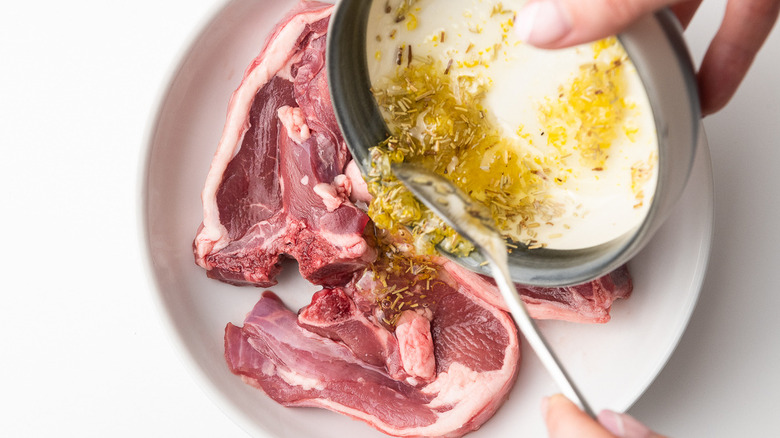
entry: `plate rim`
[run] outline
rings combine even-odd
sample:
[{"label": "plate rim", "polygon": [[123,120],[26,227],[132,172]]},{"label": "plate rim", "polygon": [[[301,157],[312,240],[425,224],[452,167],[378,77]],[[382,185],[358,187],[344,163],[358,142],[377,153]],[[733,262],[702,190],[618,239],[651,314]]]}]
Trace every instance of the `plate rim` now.
[{"label": "plate rim", "polygon": [[[158,321],[162,326],[180,361],[190,376],[213,404],[235,424],[250,436],[255,436],[259,429],[266,436],[272,436],[270,430],[264,425],[256,422],[239,409],[225,391],[217,386],[186,345],[183,329],[175,324],[171,309],[162,290],[161,281],[155,271],[154,256],[150,239],[149,210],[150,170],[156,137],[160,129],[161,116],[171,90],[181,75],[186,63],[212,26],[234,1],[215,2],[211,12],[205,13],[199,24],[194,26],[192,34],[184,41],[189,41],[175,62],[171,63],[164,76],[168,79],[159,87],[156,100],[147,122],[137,173],[137,191],[135,196],[138,246],[142,260],[144,281],[157,313]],[[698,183],[706,185],[706,198],[707,204],[706,223],[700,224],[707,229],[698,251],[695,274],[691,282],[693,292],[689,296],[674,336],[669,339],[669,346],[665,354],[658,357],[656,364],[648,374],[638,393],[627,398],[623,406],[615,406],[618,410],[627,411],[642,397],[666,366],[678,347],[681,339],[691,321],[691,317],[698,303],[710,263],[714,230],[714,182],[711,155],[707,138],[702,124],[700,134],[700,141],[694,162],[704,160],[703,179]],[[680,210],[678,204],[674,210]]]},{"label": "plate rim", "polygon": [[[638,402],[656,380],[673,356],[680,344],[681,339],[687,330],[693,313],[699,302],[703,287],[710,265],[714,235],[715,206],[714,185],[714,175],[710,148],[707,135],[702,122],[700,122],[697,150],[692,165],[692,170],[698,165],[704,166],[701,184],[706,185],[706,223],[701,224],[706,231],[702,234],[704,238],[699,248],[695,272],[691,282],[693,293],[689,294],[683,313],[684,317],[678,321],[678,326],[675,331],[675,336],[670,339],[670,345],[666,354],[658,358],[656,367],[654,367],[642,389],[633,400],[629,400],[622,412],[626,412]],[[679,200],[672,210],[671,215],[680,209]],[[692,177],[686,183],[686,191],[692,182]]]}]

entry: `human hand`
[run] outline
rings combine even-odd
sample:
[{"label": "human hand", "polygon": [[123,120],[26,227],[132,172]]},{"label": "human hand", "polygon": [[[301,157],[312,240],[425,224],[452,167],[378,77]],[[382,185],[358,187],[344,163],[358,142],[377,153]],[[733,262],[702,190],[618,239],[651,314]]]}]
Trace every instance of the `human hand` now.
[{"label": "human hand", "polygon": [[[530,0],[518,13],[515,27],[521,39],[530,44],[544,48],[562,48],[595,40],[619,33],[640,17],[668,5],[685,28],[703,0]],[[780,9],[780,0],[728,0],[724,17],[719,29],[708,47],[697,75],[703,116],[717,112],[727,104],[744,78],[756,54],[763,44],[777,20]]]},{"label": "human hand", "polygon": [[558,394],[543,400],[542,409],[550,438],[665,438],[653,432],[629,415],[615,413],[611,411],[602,411],[598,416],[598,422],[592,419],[562,395]]}]

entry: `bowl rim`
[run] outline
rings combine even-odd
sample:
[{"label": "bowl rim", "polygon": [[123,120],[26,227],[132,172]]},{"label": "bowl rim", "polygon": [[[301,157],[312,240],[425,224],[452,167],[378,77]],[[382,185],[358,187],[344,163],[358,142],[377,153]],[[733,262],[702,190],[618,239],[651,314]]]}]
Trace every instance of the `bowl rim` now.
[{"label": "bowl rim", "polygon": [[[686,185],[695,159],[701,114],[693,62],[682,34],[682,28],[671,10],[666,8],[643,17],[617,36],[635,66],[650,104],[657,134],[658,176],[651,205],[642,222],[626,233],[600,245],[576,250],[555,250],[551,249],[515,250],[508,257],[510,273],[517,283],[548,287],[569,286],[588,282],[608,273],[630,260],[645,246],[668,216],[672,205],[679,199]],[[370,165],[369,147],[380,143],[389,135],[378,106],[368,93],[359,91],[371,89],[365,45],[372,1],[358,0],[341,0],[333,13],[328,34],[328,51],[326,56],[329,90],[337,121],[349,148],[362,172]],[[468,269],[488,276],[492,275],[480,254],[474,252],[467,257],[449,257]],[[683,87],[682,92],[676,89],[664,92],[666,82],[660,76],[674,75],[671,87]],[[672,149],[682,144],[688,150],[683,158]],[[659,71],[657,59],[670,58]],[[683,169],[676,163],[681,157],[686,163]],[[672,117],[671,113],[678,109],[683,112]],[[682,99],[687,105],[676,105]]]}]

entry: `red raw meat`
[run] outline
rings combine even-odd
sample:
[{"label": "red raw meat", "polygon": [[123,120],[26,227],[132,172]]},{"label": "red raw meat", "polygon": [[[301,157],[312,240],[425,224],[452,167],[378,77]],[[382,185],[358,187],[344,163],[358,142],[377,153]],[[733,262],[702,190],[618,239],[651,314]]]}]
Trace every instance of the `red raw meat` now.
[{"label": "red raw meat", "polygon": [[351,275],[373,259],[375,253],[361,236],[369,217],[349,201],[350,182],[343,174],[350,157],[335,120],[327,88],[324,65],[326,32],[332,5],[303,1],[273,33],[264,50],[247,70],[241,84],[231,98],[225,127],[202,193],[203,221],[193,244],[196,262],[207,270],[210,277],[231,283],[270,286],[276,283],[275,277],[281,268],[280,258],[284,253],[298,260],[302,276],[315,283],[329,285],[347,282]]},{"label": "red raw meat", "polygon": [[398,381],[410,376],[403,371],[398,343],[396,337],[389,331],[373,322],[364,314],[347,294],[343,288],[322,289],[313,295],[310,305],[301,310],[298,315],[298,323],[304,328],[314,333],[344,344],[362,361],[375,366],[386,366],[389,374]]},{"label": "red raw meat", "polygon": [[[531,317],[538,319],[554,319],[585,323],[607,323],[610,319],[610,309],[615,300],[630,297],[633,286],[627,266],[623,266],[610,273],[590,282],[574,286],[556,288],[515,285]],[[466,269],[449,260],[439,259],[443,266],[451,275],[460,281],[471,285],[476,293],[486,301],[504,310],[509,311],[492,278],[482,276]]]},{"label": "red raw meat", "polygon": [[[394,334],[378,321],[379,306],[369,307],[366,312],[356,310],[362,306],[350,301],[368,303],[377,286],[368,275],[344,288],[321,291],[298,318],[274,294],[266,292],[247,318],[242,328],[228,324],[225,335],[226,359],[232,372],[242,376],[246,382],[261,389],[278,402],[287,406],[312,406],[326,408],[364,421],[386,434],[398,436],[457,437],[477,429],[492,416],[505,399],[515,380],[520,355],[516,328],[508,315],[474,295],[470,289],[441,272],[437,281],[432,282],[429,289],[415,291],[420,311],[406,310],[400,318]],[[368,339],[355,343],[340,334],[345,325],[361,326]],[[376,345],[379,355],[365,354],[365,345]],[[309,331],[311,319],[317,321],[317,330]],[[400,284],[409,284],[409,277],[395,280]],[[382,342],[397,337],[397,342]]]}]

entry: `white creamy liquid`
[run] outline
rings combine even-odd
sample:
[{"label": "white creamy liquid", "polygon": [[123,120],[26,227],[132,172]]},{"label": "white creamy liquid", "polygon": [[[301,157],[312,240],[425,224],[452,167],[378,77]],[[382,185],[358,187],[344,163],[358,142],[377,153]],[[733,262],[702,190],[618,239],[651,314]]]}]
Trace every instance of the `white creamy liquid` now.
[{"label": "white creamy liquid", "polygon": [[[553,153],[540,119],[540,107],[547,99],[557,101],[561,87],[572,81],[583,65],[594,61],[593,45],[553,51],[537,49],[518,41],[513,29],[513,11],[519,10],[525,0],[421,0],[413,4],[404,21],[397,23],[395,13],[385,13],[386,3],[380,0],[373,3],[368,29],[367,52],[372,83],[376,86],[385,78],[393,77],[407,64],[407,53],[404,49],[402,65],[396,64],[399,47],[411,44],[414,56],[429,56],[445,66],[452,60],[449,74],[475,76],[489,87],[484,107],[507,139],[521,140],[538,155]],[[633,230],[641,224],[650,207],[657,180],[657,138],[651,108],[643,86],[633,64],[625,62],[623,66],[628,83],[623,98],[632,108],[626,120],[631,136],[621,129],[609,148],[608,157],[603,168],[596,171],[583,165],[577,157],[564,158],[560,164],[569,176],[564,183],[551,186],[548,192],[565,211],[553,220],[536,222],[532,229],[526,229],[518,240],[532,239],[550,248],[566,249],[583,248],[606,242]],[[651,175],[638,187],[632,187],[632,165],[647,168]],[[387,2],[394,12],[401,1],[392,0]]]}]

